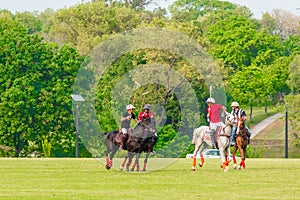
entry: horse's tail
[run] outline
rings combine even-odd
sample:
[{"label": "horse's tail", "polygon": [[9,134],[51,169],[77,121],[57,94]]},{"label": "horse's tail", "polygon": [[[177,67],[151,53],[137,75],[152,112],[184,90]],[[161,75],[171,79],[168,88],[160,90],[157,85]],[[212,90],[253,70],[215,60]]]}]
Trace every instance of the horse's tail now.
[{"label": "horse's tail", "polygon": [[193,135],[192,144],[195,144],[195,141],[197,136],[196,135],[197,129],[194,129]]}]

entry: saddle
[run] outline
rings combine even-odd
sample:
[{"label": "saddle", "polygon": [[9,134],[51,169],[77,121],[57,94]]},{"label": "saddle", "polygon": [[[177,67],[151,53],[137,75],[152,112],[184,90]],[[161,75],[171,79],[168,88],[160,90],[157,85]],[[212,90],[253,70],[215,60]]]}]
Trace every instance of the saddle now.
[{"label": "saddle", "polygon": [[119,132],[117,133],[116,134],[116,141],[117,143],[121,143],[122,142],[123,134],[124,133]]}]

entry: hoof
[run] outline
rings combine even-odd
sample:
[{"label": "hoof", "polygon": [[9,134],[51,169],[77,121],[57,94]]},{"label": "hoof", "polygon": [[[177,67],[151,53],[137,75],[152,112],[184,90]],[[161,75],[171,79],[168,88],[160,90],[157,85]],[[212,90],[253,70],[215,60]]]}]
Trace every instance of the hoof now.
[{"label": "hoof", "polygon": [[194,168],[192,168],[192,171],[196,171],[196,169]]},{"label": "hoof", "polygon": [[107,164],[106,164],[105,168],[108,170],[112,167],[111,166]]},{"label": "hoof", "polygon": [[199,166],[202,167],[204,165],[200,163],[199,162]]}]

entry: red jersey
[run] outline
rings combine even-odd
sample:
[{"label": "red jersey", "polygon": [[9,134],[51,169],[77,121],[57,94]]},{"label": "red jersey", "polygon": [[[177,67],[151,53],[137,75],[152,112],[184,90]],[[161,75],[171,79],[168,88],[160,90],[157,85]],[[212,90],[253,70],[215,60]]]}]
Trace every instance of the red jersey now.
[{"label": "red jersey", "polygon": [[154,116],[153,112],[145,113],[147,112],[141,112],[139,115],[138,119],[141,120],[149,118],[154,118]]},{"label": "red jersey", "polygon": [[211,104],[213,105],[209,108],[208,109],[208,113],[209,111],[208,115],[210,120],[210,122],[215,123],[221,122],[222,121],[221,117],[220,113],[221,115],[222,108],[223,106],[219,104]]}]

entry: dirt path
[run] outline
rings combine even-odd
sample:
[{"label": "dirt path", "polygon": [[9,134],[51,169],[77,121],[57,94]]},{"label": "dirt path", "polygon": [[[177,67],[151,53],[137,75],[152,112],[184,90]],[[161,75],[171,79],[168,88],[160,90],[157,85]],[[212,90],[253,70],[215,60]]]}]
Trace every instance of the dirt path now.
[{"label": "dirt path", "polygon": [[256,135],[261,132],[261,131],[272,123],[279,118],[283,116],[284,116],[284,114],[278,113],[276,114],[275,114],[265,119],[252,128],[251,131],[252,132],[251,139],[255,138]]}]

